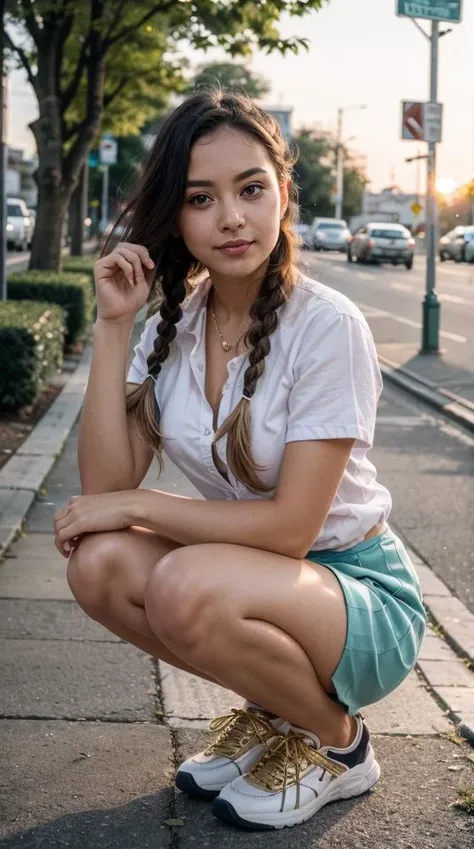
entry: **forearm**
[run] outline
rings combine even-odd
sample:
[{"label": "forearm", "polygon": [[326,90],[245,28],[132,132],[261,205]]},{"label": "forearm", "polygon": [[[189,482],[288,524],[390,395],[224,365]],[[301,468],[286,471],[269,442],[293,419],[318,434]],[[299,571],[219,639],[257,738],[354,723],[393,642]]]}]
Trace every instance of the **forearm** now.
[{"label": "forearm", "polygon": [[82,493],[89,494],[127,489],[133,485],[133,457],[127,425],[125,383],[129,343],[134,319],[119,325],[105,322],[98,319],[94,326],[94,340],[91,367],[79,426],[78,456]]},{"label": "forearm", "polygon": [[291,519],[285,520],[277,503],[272,499],[236,501],[208,501],[175,495],[156,490],[143,489],[137,490],[132,524],[147,528],[176,542],[186,545],[209,543],[231,543],[271,551],[293,557],[305,557],[300,542],[294,539]]}]

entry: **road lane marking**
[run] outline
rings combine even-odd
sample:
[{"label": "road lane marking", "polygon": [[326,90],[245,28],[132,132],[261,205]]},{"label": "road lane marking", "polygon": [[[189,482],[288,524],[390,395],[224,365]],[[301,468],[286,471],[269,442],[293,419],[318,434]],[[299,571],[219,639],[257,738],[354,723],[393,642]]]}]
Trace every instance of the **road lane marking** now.
[{"label": "road lane marking", "polygon": [[[389,318],[398,322],[417,329],[421,329],[422,325],[420,323],[402,316],[397,315],[377,308],[376,313],[370,316],[376,318],[380,317]],[[440,330],[440,336],[447,339],[460,343],[466,343],[468,338],[446,331]],[[359,303],[358,307],[364,311],[375,309],[369,305]]]},{"label": "road lane marking", "polygon": [[406,292],[410,292],[414,291],[414,289],[411,285],[407,284],[397,283],[396,282],[391,284],[391,288],[397,290]]},{"label": "road lane marking", "polygon": [[372,281],[374,279],[374,275],[364,272],[357,271],[356,273],[355,271],[355,276],[361,279],[368,280]]},{"label": "road lane marking", "polygon": [[474,306],[474,303],[460,297],[453,295],[441,293],[438,293],[438,300],[448,302],[460,305],[470,306]]}]

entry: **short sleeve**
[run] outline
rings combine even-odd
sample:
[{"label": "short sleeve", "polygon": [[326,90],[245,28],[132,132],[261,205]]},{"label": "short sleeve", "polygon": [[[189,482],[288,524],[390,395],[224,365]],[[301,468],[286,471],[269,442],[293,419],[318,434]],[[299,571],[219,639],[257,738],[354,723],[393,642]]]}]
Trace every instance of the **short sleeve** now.
[{"label": "short sleeve", "polygon": [[159,316],[153,315],[146,323],[137,344],[134,348],[134,356],[128,370],[126,382],[141,384],[144,381],[148,373],[147,361],[149,356],[153,349],[153,345],[156,335]]},{"label": "short sleeve", "polygon": [[374,341],[368,325],[354,315],[335,313],[325,323],[322,331],[314,319],[305,324],[304,338],[295,360],[294,371],[295,380],[288,399],[289,415],[285,442],[337,438],[354,438],[371,447],[374,435],[378,399],[382,389],[382,380]]}]

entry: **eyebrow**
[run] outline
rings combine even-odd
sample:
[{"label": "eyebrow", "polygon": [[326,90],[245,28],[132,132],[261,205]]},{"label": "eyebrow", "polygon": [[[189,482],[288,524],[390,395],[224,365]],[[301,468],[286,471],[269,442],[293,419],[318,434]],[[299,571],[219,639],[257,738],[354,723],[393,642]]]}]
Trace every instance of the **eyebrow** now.
[{"label": "eyebrow", "polygon": [[[260,167],[253,167],[239,174],[234,178],[233,182],[237,183],[242,180],[259,173],[267,174],[267,172],[264,168]],[[195,180],[187,181],[185,188],[198,187],[206,186],[207,187],[214,187],[215,185],[213,181],[207,180],[203,180],[199,179]]]}]

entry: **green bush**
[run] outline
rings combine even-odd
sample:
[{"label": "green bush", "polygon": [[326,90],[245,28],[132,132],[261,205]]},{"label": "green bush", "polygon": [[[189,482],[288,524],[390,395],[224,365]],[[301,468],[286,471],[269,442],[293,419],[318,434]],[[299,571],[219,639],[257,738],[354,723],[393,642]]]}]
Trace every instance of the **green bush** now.
[{"label": "green bush", "polygon": [[62,364],[65,327],[64,309],[56,305],[50,305],[26,301],[0,301],[0,411],[14,411],[27,404],[33,403],[39,394],[46,386],[50,377],[56,368]]},{"label": "green bush", "polygon": [[67,256],[63,258],[62,267],[62,271],[67,273],[72,272],[84,274],[88,274],[93,292],[95,292],[95,285],[93,269],[95,264],[98,260],[99,256],[95,254],[91,255],[79,256]]},{"label": "green bush", "polygon": [[64,308],[66,315],[66,338],[64,342],[68,345],[74,343],[83,338],[93,320],[94,312],[94,298],[88,275],[72,272],[62,272],[58,273],[46,271],[34,270],[30,271],[11,273],[8,278],[8,300],[29,300],[40,302],[54,303]]}]

